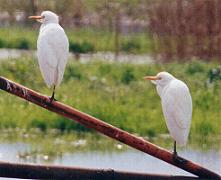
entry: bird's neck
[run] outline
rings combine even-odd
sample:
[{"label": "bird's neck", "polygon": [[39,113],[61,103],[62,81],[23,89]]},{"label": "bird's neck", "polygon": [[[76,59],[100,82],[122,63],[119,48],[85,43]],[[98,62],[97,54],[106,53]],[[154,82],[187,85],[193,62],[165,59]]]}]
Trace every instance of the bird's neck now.
[{"label": "bird's neck", "polygon": [[46,27],[53,24],[56,25],[60,25],[57,23],[49,22],[51,23],[43,23],[40,28],[40,32],[43,32]]},{"label": "bird's neck", "polygon": [[170,80],[170,82],[164,85],[165,84],[162,85],[158,84],[156,88],[159,96],[162,97],[162,96],[169,86],[169,85],[171,82]]},{"label": "bird's neck", "polygon": [[42,32],[43,28],[44,30],[45,24],[41,24],[40,28],[40,32]]}]

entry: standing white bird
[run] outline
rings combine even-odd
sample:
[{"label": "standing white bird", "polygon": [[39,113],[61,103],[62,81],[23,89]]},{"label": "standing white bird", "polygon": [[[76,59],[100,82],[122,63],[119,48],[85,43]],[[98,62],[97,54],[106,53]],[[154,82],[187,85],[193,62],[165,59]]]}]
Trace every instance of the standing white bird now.
[{"label": "standing white bird", "polygon": [[183,82],[177,79],[173,76],[167,72],[161,72],[154,76],[148,76],[144,77],[144,79],[151,80],[152,83],[156,84],[156,88],[159,95],[161,99],[161,101],[164,117],[166,121],[166,124],[171,136],[174,140],[174,155],[177,156],[176,146],[176,142],[181,145],[186,145],[188,137],[191,122],[192,114],[192,99],[188,88],[186,84]]},{"label": "standing white bird", "polygon": [[53,92],[51,98],[50,97],[51,103],[55,98],[54,99],[55,91],[55,87],[56,87],[61,83],[63,76],[68,57],[69,48],[69,44],[68,39],[65,33],[63,28],[59,25],[59,21],[58,16],[54,13],[50,11],[43,11],[40,16],[29,16],[29,19],[35,19],[40,22],[42,23],[39,34],[37,42],[37,55],[40,68],[41,72],[46,83],[49,88],[53,86]]}]

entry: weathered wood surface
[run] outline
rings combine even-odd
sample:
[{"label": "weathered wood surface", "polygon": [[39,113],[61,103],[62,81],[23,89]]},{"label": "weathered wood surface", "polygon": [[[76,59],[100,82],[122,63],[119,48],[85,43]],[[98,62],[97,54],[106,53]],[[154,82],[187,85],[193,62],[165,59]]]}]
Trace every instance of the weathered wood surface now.
[{"label": "weathered wood surface", "polygon": [[44,165],[24,164],[13,163],[3,162],[0,161],[0,177],[5,177],[33,179],[76,179],[74,180],[83,179],[97,179],[95,180],[100,179],[104,180],[112,179],[112,180],[116,179],[123,180],[121,179],[128,180],[143,180],[150,179],[155,180],[176,179],[185,180],[189,180],[200,179],[196,177],[180,176],[161,175],[151,174],[140,173],[130,172],[118,171],[111,169],[95,169],[75,167],[59,166]]},{"label": "weathered wood surface", "polygon": [[96,118],[89,115],[71,107],[61,103],[57,101],[50,103],[50,99],[46,96],[38,93],[19,84],[13,82],[3,77],[0,77],[0,89],[7,91],[9,93],[13,94],[33,103],[44,108],[70,119],[76,121],[81,124],[89,128],[95,129],[97,131],[107,136],[117,140],[132,147],[164,161],[175,166],[202,178],[221,179],[219,175],[199,165],[181,157],[175,159],[172,153],[145,140],[129,133],[113,126]]}]

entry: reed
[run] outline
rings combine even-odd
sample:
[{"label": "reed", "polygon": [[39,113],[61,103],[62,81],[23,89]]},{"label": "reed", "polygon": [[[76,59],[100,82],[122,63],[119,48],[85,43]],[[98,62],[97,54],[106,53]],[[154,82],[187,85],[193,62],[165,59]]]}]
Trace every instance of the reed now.
[{"label": "reed", "polygon": [[221,13],[221,5],[219,0],[193,0],[189,1],[183,0],[169,0],[167,1],[159,0],[157,1],[153,1],[149,7],[148,11],[149,17],[149,29],[152,34],[153,44],[153,54],[158,55],[160,54],[160,59],[167,62],[175,59],[181,61],[181,62],[190,60],[193,57],[204,59],[209,61],[215,59],[221,59],[221,52],[220,54],[221,47],[221,23],[220,19]]}]

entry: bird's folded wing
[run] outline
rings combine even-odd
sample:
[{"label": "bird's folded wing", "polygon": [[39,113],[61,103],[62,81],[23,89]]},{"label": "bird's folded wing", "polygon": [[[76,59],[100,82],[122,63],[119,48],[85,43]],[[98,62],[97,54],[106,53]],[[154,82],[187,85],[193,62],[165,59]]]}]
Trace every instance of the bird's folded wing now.
[{"label": "bird's folded wing", "polygon": [[169,120],[171,119],[174,120],[178,127],[182,129],[188,128],[190,124],[192,113],[192,102],[190,94],[188,88],[184,86],[180,87],[173,87],[169,88],[165,94],[165,95],[162,100],[164,114],[166,119]]},{"label": "bird's folded wing", "polygon": [[[59,28],[51,28],[44,32],[38,40],[38,56],[40,59],[40,61],[42,61],[49,66],[54,67],[55,67],[61,62],[59,62],[62,58],[62,60],[67,61],[68,47],[68,41],[66,36],[63,30]],[[64,65],[67,63],[65,61]],[[64,68],[66,66],[62,67]]]}]

